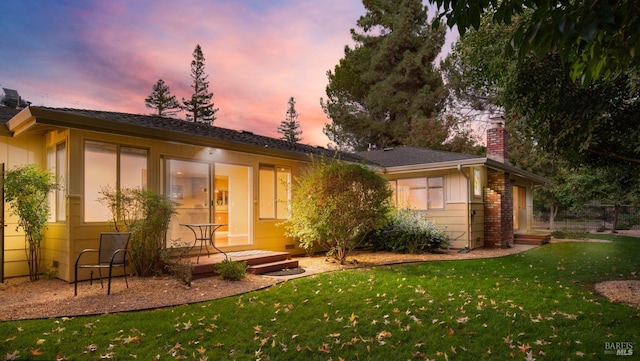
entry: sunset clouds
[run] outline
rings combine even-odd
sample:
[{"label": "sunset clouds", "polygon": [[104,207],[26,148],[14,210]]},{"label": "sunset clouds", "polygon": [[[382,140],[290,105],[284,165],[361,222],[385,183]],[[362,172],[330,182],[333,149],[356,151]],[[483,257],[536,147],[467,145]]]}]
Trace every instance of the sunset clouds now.
[{"label": "sunset clouds", "polygon": [[305,143],[325,146],[327,141],[322,132],[323,123],[328,122],[319,104],[327,82],[326,72],[334,67],[343,55],[344,46],[352,43],[349,32],[364,11],[360,0],[327,0],[320,2],[311,0],[179,1],[164,0],[132,1],[121,0],[99,1],[49,1],[27,0],[5,3],[0,18],[0,87],[17,89],[22,97],[36,105],[79,108],[136,113],[149,113],[143,102],[156,81],[161,77],[179,99],[191,96],[190,64],[196,43],[202,47],[210,89],[214,94],[213,101],[219,109],[214,125],[235,129],[249,130],[259,134],[277,137],[276,128],[285,116],[288,98],[294,96]]}]

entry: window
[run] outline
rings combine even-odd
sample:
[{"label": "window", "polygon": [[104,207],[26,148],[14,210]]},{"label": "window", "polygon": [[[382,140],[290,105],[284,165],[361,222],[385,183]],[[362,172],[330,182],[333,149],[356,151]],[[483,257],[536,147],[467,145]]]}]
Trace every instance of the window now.
[{"label": "window", "polygon": [[52,222],[57,221],[66,221],[66,174],[67,168],[66,147],[66,143],[63,142],[49,149],[47,160],[49,169],[55,176],[60,185],[59,189],[55,190],[49,194],[49,200],[50,214],[48,220]]},{"label": "window", "polygon": [[136,188],[145,189],[147,184],[147,151],[143,149],[133,148],[114,144],[91,141],[86,141],[84,147],[84,222],[99,222],[108,221],[110,216],[109,210],[97,201],[104,187],[118,188]]},{"label": "window", "polygon": [[403,207],[419,210],[444,210],[444,177],[438,177],[400,179],[396,181],[396,206]]},{"label": "window", "polygon": [[289,205],[291,196],[290,190],[291,176],[291,172],[290,168],[284,167],[262,165],[259,171],[259,210],[261,219],[289,219],[290,211]]},{"label": "window", "polygon": [[431,210],[435,209],[440,210],[444,209],[444,181],[443,177],[427,177],[428,189],[427,209]]}]

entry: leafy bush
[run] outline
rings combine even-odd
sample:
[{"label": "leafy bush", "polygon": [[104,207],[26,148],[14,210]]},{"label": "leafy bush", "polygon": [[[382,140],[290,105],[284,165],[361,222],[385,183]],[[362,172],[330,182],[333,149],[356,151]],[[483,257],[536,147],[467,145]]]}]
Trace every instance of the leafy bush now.
[{"label": "leafy bush", "polygon": [[390,208],[390,197],[392,193],[387,182],[373,171],[363,165],[315,158],[312,163],[296,181],[296,190],[291,201],[291,217],[284,223],[287,228],[286,235],[297,239],[301,247],[309,251],[317,245],[323,248],[343,265],[349,252],[359,245],[368,233],[382,226],[386,221],[386,215]]},{"label": "leafy bush", "polygon": [[179,282],[184,285],[191,287],[191,283],[193,275],[193,262],[190,260],[189,255],[190,248],[187,243],[180,242],[173,252],[165,251],[162,255],[163,261],[164,259],[166,271]]},{"label": "leafy bush", "polygon": [[19,216],[18,227],[24,228],[26,245],[25,249],[29,271],[30,281],[39,280],[41,257],[41,244],[50,210],[47,200],[49,193],[55,189],[59,189],[60,185],[53,174],[46,170],[39,170],[33,164],[22,167],[17,167],[4,173],[4,181],[5,201],[9,203],[11,213]]},{"label": "leafy bush", "polygon": [[245,278],[246,272],[248,266],[245,261],[238,262],[226,259],[220,263],[216,264],[216,271],[223,279],[228,280],[237,281]]},{"label": "leafy bush", "polygon": [[449,244],[449,238],[443,229],[437,227],[435,223],[427,217],[424,213],[408,209],[397,209],[392,212],[388,223],[383,227],[372,234],[368,239],[374,249],[379,250],[391,251],[399,253],[413,253],[432,252],[440,248],[446,248]]},{"label": "leafy bush", "polygon": [[109,187],[105,187],[101,191],[102,196],[97,200],[108,207],[111,213],[113,225],[116,231],[122,230],[131,232],[130,251],[132,268],[135,274],[142,277],[148,277],[157,273],[164,249],[164,242],[171,218],[175,213],[175,204],[166,197],[149,190],[126,188],[115,190]]}]

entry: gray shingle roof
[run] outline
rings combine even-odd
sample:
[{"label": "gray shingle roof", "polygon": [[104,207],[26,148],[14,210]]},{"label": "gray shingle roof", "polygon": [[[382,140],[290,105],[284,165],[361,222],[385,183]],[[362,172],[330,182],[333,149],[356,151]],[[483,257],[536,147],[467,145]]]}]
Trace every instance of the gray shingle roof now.
[{"label": "gray shingle roof", "polygon": [[436,163],[475,159],[484,159],[484,157],[461,153],[442,151],[405,146],[400,147],[360,152],[355,154],[369,161],[385,167],[405,166]]},{"label": "gray shingle roof", "polygon": [[0,106],[0,123],[5,123],[16,115],[22,110],[10,107],[4,106]]},{"label": "gray shingle roof", "polygon": [[149,115],[144,115],[114,112],[79,109],[37,107],[44,109],[59,112],[74,114],[87,117],[150,128],[196,135],[213,139],[280,150],[290,152],[301,153],[307,155],[322,156],[328,158],[336,158],[347,161],[358,162],[365,161],[357,155],[299,143],[291,143],[280,139],[258,135],[251,132],[241,131],[224,128],[172,118]]}]

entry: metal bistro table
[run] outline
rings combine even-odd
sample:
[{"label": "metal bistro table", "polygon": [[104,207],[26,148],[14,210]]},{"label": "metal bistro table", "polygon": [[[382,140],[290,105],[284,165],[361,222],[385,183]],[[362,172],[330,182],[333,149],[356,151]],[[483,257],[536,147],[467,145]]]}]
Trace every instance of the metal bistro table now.
[{"label": "metal bistro table", "polygon": [[225,259],[229,259],[228,258],[227,254],[218,248],[216,248],[214,235],[216,230],[223,226],[227,226],[227,224],[213,223],[186,223],[184,224],[179,224],[188,228],[194,233],[195,239],[194,245],[191,248],[193,249],[200,241],[200,247],[197,258],[196,264],[199,263],[199,258],[202,252],[203,245],[206,248],[208,257],[210,257],[210,253],[208,247],[210,245],[219,252],[225,255]]}]

